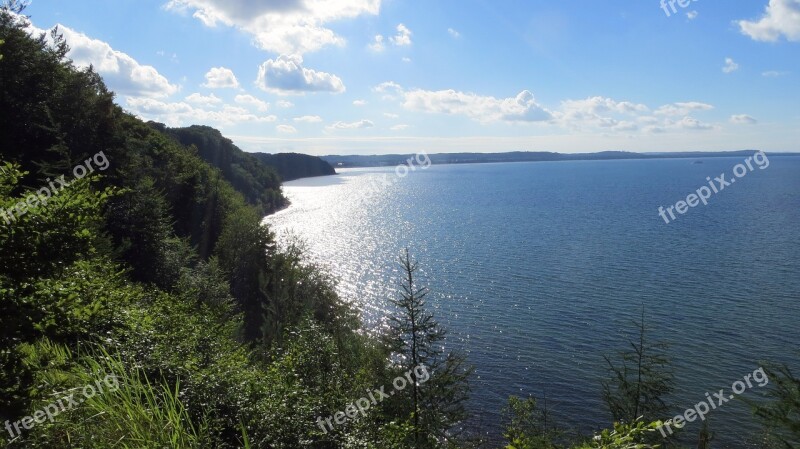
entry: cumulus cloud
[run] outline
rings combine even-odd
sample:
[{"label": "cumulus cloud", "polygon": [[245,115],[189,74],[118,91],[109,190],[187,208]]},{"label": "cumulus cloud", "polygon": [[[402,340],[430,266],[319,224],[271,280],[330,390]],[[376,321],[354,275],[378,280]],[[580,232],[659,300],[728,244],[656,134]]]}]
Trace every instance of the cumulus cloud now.
[{"label": "cumulus cloud", "polygon": [[521,92],[515,97],[500,99],[489,96],[482,96],[472,93],[466,93],[453,90],[430,91],[420,90],[414,90],[405,93],[403,106],[407,109],[416,111],[445,114],[463,115],[480,122],[494,122],[498,121],[517,122],[533,122],[550,120],[553,115],[537,104],[532,93],[526,90]]},{"label": "cumulus cloud", "polygon": [[353,105],[356,106],[363,106],[367,105],[367,101],[363,100],[355,100],[354,102],[353,100]]},{"label": "cumulus cloud", "polygon": [[190,103],[199,105],[204,106],[210,106],[219,104],[223,102],[223,100],[215,96],[213,93],[209,96],[205,96],[199,93],[194,93],[188,96],[187,96],[185,100]]},{"label": "cumulus cloud", "polygon": [[292,134],[297,133],[297,129],[294,127],[290,125],[279,125],[275,128],[279,133]]},{"label": "cumulus cloud", "polygon": [[266,112],[269,108],[269,103],[259,99],[251,95],[237,95],[234,100],[238,104],[240,104],[254,107],[261,112]]},{"label": "cumulus cloud", "polygon": [[341,79],[335,75],[303,67],[303,58],[299,55],[281,55],[275,60],[269,59],[260,66],[256,84],[263,90],[282,95],[295,94],[302,94],[306,92],[327,92],[340,93],[345,91],[345,87]]},{"label": "cumulus cloud", "polygon": [[388,81],[380,84],[372,88],[373,92],[382,94],[382,98],[385,100],[392,100],[396,99],[403,94],[403,88],[398,84],[392,81]]},{"label": "cumulus cloud", "polygon": [[[373,92],[384,95],[384,99],[398,100],[406,110],[434,113],[465,116],[484,124],[502,122],[514,123],[537,122],[573,130],[600,130],[604,133],[626,133],[637,132],[654,133],[687,130],[717,130],[719,126],[702,122],[691,115],[715,109],[712,105],[696,101],[670,103],[654,110],[647,105],[629,101],[620,101],[600,96],[562,101],[558,108],[550,109],[538,103],[530,91],[523,91],[515,97],[499,98],[452,90],[430,91],[418,89],[408,90],[394,82],[388,81],[372,88]],[[394,113],[383,113],[386,118],[398,118]],[[402,126],[394,130],[406,129]]]},{"label": "cumulus cloud", "polygon": [[323,119],[319,116],[305,115],[307,116],[297,117],[293,119],[295,122],[312,123],[318,123],[323,121]]},{"label": "cumulus cloud", "polygon": [[722,69],[723,72],[727,74],[727,73],[731,73],[738,70],[740,66],[731,58],[729,57],[725,59],[725,65]]},{"label": "cumulus cloud", "polygon": [[390,129],[393,131],[403,131],[408,129],[409,127],[409,125],[405,124],[397,124],[399,125],[392,126]]},{"label": "cumulus cloud", "polygon": [[376,52],[380,52],[384,51],[385,47],[384,42],[384,36],[383,36],[379,34],[374,37],[374,42],[368,46],[370,49]]},{"label": "cumulus cloud", "polygon": [[411,37],[412,33],[404,24],[399,24],[396,28],[398,33],[396,36],[390,37],[390,41],[396,46],[409,46],[412,44]]},{"label": "cumulus cloud", "polygon": [[[172,84],[152,66],[141,64],[127,54],[113,49],[108,43],[91,38],[84,34],[62,25],[56,25],[71,49],[67,56],[79,67],[87,67],[91,65],[103,78],[108,87],[117,93],[136,96],[158,97],[166,97],[179,91],[179,87]],[[31,26],[30,30],[38,34],[41,30]]]},{"label": "cumulus cloud", "polygon": [[185,102],[165,102],[151,98],[141,97],[126,97],[127,108],[136,115],[146,120],[153,120],[165,123],[170,126],[186,126],[194,124],[214,124],[221,127],[241,123],[266,123],[273,122],[278,118],[273,115],[267,116],[256,115],[243,108],[227,105],[217,110],[209,110],[193,106]]},{"label": "cumulus cloud", "polygon": [[456,39],[460,38],[461,34],[456,30],[452,28],[448,28],[448,30],[447,30],[451,37],[455,38]]},{"label": "cumulus cloud", "polygon": [[339,121],[325,128],[331,130],[342,130],[363,129],[375,127],[372,121],[366,119],[354,122],[343,122]]},{"label": "cumulus cloud", "polygon": [[734,115],[730,117],[730,122],[736,124],[742,124],[753,125],[759,123],[756,119],[748,115],[744,114],[740,114],[738,115]]},{"label": "cumulus cloud", "polygon": [[620,131],[631,131],[636,127],[635,123],[615,118],[614,115],[632,116],[649,112],[649,108],[645,105],[626,101],[616,101],[607,97],[596,96],[580,100],[567,100],[562,102],[560,110],[554,112],[554,116],[558,122],[564,126],[572,128],[578,128],[588,125],[604,128],[609,128]]},{"label": "cumulus cloud", "polygon": [[656,115],[671,116],[684,116],[696,111],[705,111],[712,110],[715,106],[700,102],[679,102],[665,105],[658,108],[655,112]]},{"label": "cumulus cloud", "polygon": [[281,54],[301,54],[318,50],[329,45],[344,45],[346,40],[324,25],[341,19],[357,17],[363,15],[376,15],[380,12],[381,0],[265,0],[261,1],[243,0],[170,0],[166,6],[168,10],[191,13],[193,17],[210,27],[221,25],[234,27],[253,36],[254,44],[261,49]]},{"label": "cumulus cloud", "polygon": [[239,88],[239,83],[233,71],[224,67],[218,67],[216,68],[212,68],[205,76],[206,82],[203,86],[207,88],[213,88],[217,89],[224,88]]},{"label": "cumulus cloud", "polygon": [[276,104],[277,106],[283,108],[290,108],[294,106],[295,105],[291,102],[286,100],[280,100],[276,102]]},{"label": "cumulus cloud", "polygon": [[688,130],[709,130],[713,129],[713,125],[706,124],[692,117],[687,116],[675,122],[670,122],[668,121],[667,125],[671,125],[676,128]]},{"label": "cumulus cloud", "polygon": [[800,41],[800,0],[770,0],[763,15],[760,19],[753,21],[743,20],[737,21],[742,33],[757,41],[764,41],[773,42],[778,41],[781,37],[785,37],[789,41]]},{"label": "cumulus cloud", "polygon": [[692,11],[690,11],[686,14],[688,19],[691,20],[692,20],[696,19],[699,15],[698,11],[694,10]]}]

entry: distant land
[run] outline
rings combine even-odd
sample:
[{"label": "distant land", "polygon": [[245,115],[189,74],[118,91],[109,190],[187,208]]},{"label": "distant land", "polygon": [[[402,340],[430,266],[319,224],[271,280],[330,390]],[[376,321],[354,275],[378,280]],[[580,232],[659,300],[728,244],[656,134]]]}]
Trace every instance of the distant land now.
[{"label": "distant land", "polygon": [[329,163],[318,157],[295,153],[280,153],[276,154],[256,153],[250,153],[260,161],[276,169],[284,182],[303,178],[332,175],[336,174],[335,169]]},{"label": "distant land", "polygon": [[[585,153],[567,154],[551,152],[527,152],[523,151],[496,153],[441,153],[427,155],[433,164],[499,163],[508,162],[557,161],[645,159],[686,158],[746,157],[758,150],[741,150],[739,151],[711,152],[672,152],[642,153],[619,151],[610,151],[594,153]],[[322,156],[321,158],[336,168],[393,166],[401,164],[417,155],[413,154],[392,154],[390,155],[336,155]],[[771,156],[798,156],[800,153],[767,153]]]}]

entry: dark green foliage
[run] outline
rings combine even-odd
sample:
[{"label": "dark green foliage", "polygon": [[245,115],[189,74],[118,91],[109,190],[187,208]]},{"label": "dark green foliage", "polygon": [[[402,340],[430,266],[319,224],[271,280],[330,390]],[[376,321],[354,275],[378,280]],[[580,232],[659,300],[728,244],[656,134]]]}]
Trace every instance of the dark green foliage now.
[{"label": "dark green foliage", "polygon": [[791,449],[800,448],[800,379],[794,376],[787,365],[766,365],[764,370],[769,380],[770,388],[766,396],[769,402],[752,403],[755,414],[762,420],[768,432],[769,439],[777,442],[776,447]]},{"label": "dark green foliage", "polygon": [[338,298],[334,288],[334,281],[319,267],[303,262],[304,250],[301,242],[291,242],[282,252],[273,252],[269,262],[269,274],[266,280],[265,294],[267,299],[261,311],[263,318],[260,329],[260,336],[267,348],[273,341],[280,345],[284,330],[303,321],[307,313],[317,322],[326,325],[328,331],[335,335],[358,326],[358,318],[352,310]]},{"label": "dark green foliage", "polygon": [[504,413],[506,424],[504,438],[509,442],[505,449],[553,449],[558,447],[554,442],[563,435],[554,424],[546,406],[540,409],[535,398],[521,399],[512,395],[509,399],[508,406]]},{"label": "dark green foliage", "polygon": [[336,174],[335,169],[327,162],[320,158],[312,156],[294,153],[264,154],[266,153],[254,153],[253,156],[260,161],[265,164],[275,168],[283,181],[289,181],[302,178],[333,175]]},{"label": "dark green foliage", "polygon": [[100,77],[93,70],[77,71],[63,58],[68,49],[64,41],[57,33],[53,33],[54,45],[47,45],[44,35],[32,40],[24,28],[24,22],[3,10],[0,14],[0,39],[4,40],[3,58],[0,62],[0,109],[3,113],[3,119],[0,123],[0,146],[4,159],[23,164],[24,170],[38,169],[22,183],[29,186],[43,184],[44,177],[55,174],[63,174],[92,154],[91,149],[101,150],[115,146],[115,117],[120,114],[119,108],[113,105],[113,96],[105,87]]},{"label": "dark green foliage", "polygon": [[286,202],[281,193],[281,178],[274,168],[264,164],[252,155],[244,152],[234,145],[232,141],[222,136],[218,130],[207,126],[193,126],[185,128],[166,128],[164,125],[150,122],[152,127],[174,138],[183,145],[193,147],[197,152],[198,156],[215,168],[219,169],[222,175],[235,189],[243,194],[248,203],[257,207],[262,214],[269,214],[286,206]]},{"label": "dark green foliage", "polygon": [[603,397],[615,421],[630,423],[640,420],[649,422],[661,419],[669,414],[669,408],[664,399],[675,387],[669,359],[666,353],[668,345],[664,343],[652,343],[647,340],[643,310],[641,321],[636,323],[638,333],[634,339],[629,340],[630,349],[619,353],[619,366],[609,356],[604,356],[609,368],[611,378],[603,382]]}]

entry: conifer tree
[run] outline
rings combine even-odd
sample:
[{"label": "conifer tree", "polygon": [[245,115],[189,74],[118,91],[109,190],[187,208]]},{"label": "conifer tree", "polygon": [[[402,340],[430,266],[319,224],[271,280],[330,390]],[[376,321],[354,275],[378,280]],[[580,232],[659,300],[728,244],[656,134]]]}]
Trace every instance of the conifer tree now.
[{"label": "conifer tree", "polygon": [[391,301],[398,311],[390,320],[390,330],[387,337],[387,342],[398,364],[399,371],[412,373],[409,387],[398,393],[399,398],[410,399],[410,412],[414,429],[412,447],[423,448],[436,447],[447,440],[447,432],[467,417],[464,404],[468,397],[468,378],[472,371],[462,354],[444,350],[446,331],[426,308],[427,288],[419,286],[416,277],[418,265],[406,250],[399,260],[405,277],[402,282],[399,298]]}]

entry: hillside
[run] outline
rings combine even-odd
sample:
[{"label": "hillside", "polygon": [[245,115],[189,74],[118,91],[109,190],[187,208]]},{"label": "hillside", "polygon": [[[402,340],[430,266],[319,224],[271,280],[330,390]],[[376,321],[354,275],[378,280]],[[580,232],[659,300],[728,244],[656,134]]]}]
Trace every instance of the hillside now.
[{"label": "hillside", "polygon": [[282,153],[276,154],[254,153],[251,155],[263,163],[275,168],[280,175],[283,181],[289,181],[303,178],[333,175],[337,174],[331,164],[319,157],[312,156],[295,153]]},{"label": "hillside", "polygon": [[243,194],[249,203],[259,208],[260,212],[266,215],[285,207],[287,203],[281,192],[281,177],[278,171],[274,168],[264,164],[252,155],[243,151],[234,145],[232,141],[226,138],[216,129],[206,126],[193,126],[182,128],[168,128],[163,124],[148,122],[151,127],[168,136],[185,146],[192,146],[197,152],[198,156],[211,165],[219,169],[226,180],[236,189]]}]

